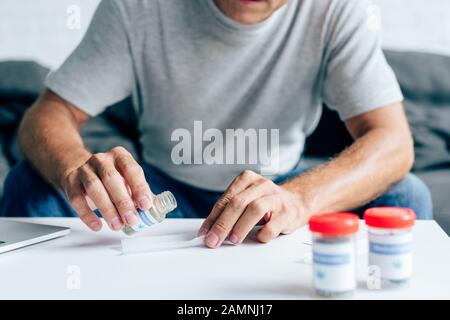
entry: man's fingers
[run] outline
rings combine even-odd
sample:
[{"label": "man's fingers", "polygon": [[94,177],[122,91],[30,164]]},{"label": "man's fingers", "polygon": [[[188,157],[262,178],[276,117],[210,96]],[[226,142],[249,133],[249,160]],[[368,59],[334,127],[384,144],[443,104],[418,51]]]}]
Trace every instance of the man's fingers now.
[{"label": "man's fingers", "polygon": [[123,178],[112,164],[98,168],[97,167],[97,172],[111,199],[113,203],[120,215],[122,219],[126,224],[131,226],[136,224],[139,222],[135,211],[135,206],[133,201],[127,189],[125,182]]},{"label": "man's fingers", "polygon": [[[216,220],[211,227],[205,240],[206,245],[211,248],[215,248],[221,245],[222,243],[227,237],[235,224],[244,212],[249,204],[265,195],[269,194],[273,187],[273,182],[268,180],[262,180],[262,183],[255,183],[251,185],[246,189],[232,197],[220,215]],[[230,240],[234,243],[238,241],[232,236]],[[262,218],[264,214],[261,214],[260,218]],[[255,222],[254,226],[258,222]]]},{"label": "man's fingers", "polygon": [[280,198],[272,195],[259,198],[251,202],[247,207],[245,211],[234,226],[232,230],[230,236],[230,240],[235,244],[241,244],[250,232],[261,220],[261,219],[267,215],[272,215],[272,212],[277,212],[281,206]]},{"label": "man's fingers", "polygon": [[80,179],[86,194],[93,202],[102,215],[105,219],[112,230],[116,231],[121,230],[123,226],[123,222],[120,216],[110,198],[108,193],[103,185],[102,181],[100,179],[97,175],[90,167],[86,165],[82,169],[80,173]]},{"label": "man's fingers", "polygon": [[[152,205],[153,196],[147,183],[142,169],[133,158],[131,154],[122,147],[117,147],[109,152],[95,154],[83,165],[75,170],[65,178],[63,187],[67,195],[70,196],[71,202],[74,207],[86,223],[93,223],[89,226],[93,229],[99,229],[97,223],[101,223],[97,216],[93,211],[99,212],[107,222],[111,229],[116,231],[121,230],[125,223],[129,225],[134,225],[139,222],[136,211],[136,206],[146,210],[150,209]],[[72,187],[77,184],[78,186]]]},{"label": "man's fingers", "polygon": [[229,200],[225,195],[224,193],[215,204],[212,210],[202,224],[199,230],[198,231],[198,236],[203,236],[207,234],[211,227],[225,207]]},{"label": "man's fingers", "polygon": [[81,220],[92,230],[97,232],[101,230],[102,226],[102,222],[93,211],[92,211],[87,202],[84,194],[83,187],[75,184],[71,186],[71,187],[67,192],[67,197],[73,208],[77,213]]},{"label": "man's fingers", "polygon": [[235,178],[216,203],[208,216],[201,226],[198,232],[198,236],[206,235],[214,223],[221,214],[227,205],[234,196],[244,190],[250,185],[255,182],[255,178],[260,177],[255,173],[251,171],[247,170]]},{"label": "man's fingers", "polygon": [[147,182],[145,176],[144,172],[142,168],[133,158],[126,150],[120,147],[113,150],[117,155],[115,159],[115,164],[118,169],[120,173],[125,179],[127,183],[131,190],[133,200],[141,209],[146,210],[150,209],[152,206],[153,195]]},{"label": "man's fingers", "polygon": [[257,240],[263,243],[267,243],[271,241],[277,237],[282,233],[282,231],[286,224],[286,216],[285,216],[281,214],[273,214],[269,222],[264,225],[261,230],[257,233]]}]

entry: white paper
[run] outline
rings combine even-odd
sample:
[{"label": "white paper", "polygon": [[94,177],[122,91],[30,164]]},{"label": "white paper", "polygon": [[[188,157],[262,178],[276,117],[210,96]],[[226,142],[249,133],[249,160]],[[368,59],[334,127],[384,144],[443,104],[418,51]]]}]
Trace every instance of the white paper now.
[{"label": "white paper", "polygon": [[204,236],[192,238],[188,236],[184,235],[165,235],[163,236],[155,236],[143,237],[124,239],[121,241],[122,245],[122,250],[123,254],[132,254],[148,252],[153,252],[195,247],[204,246]]}]

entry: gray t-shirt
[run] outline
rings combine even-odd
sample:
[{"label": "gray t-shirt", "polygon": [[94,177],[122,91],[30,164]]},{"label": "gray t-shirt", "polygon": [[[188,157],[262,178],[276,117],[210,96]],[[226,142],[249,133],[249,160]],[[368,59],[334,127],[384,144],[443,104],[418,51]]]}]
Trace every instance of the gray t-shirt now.
[{"label": "gray t-shirt", "polygon": [[240,24],[224,15],[212,0],[103,0],[100,5],[82,42],[60,69],[50,74],[47,83],[48,88],[91,115],[97,115],[110,105],[132,95],[134,103],[134,111],[138,115],[144,161],[180,181],[205,189],[223,191],[235,176],[246,168],[265,174],[263,168],[268,162],[254,157],[255,146],[250,143],[258,139],[257,147],[268,147],[266,158],[278,158],[277,166],[272,166],[269,175],[283,174],[295,167],[303,150],[305,137],[315,129],[324,103],[337,111],[343,120],[402,100],[402,95],[394,74],[386,62],[380,46],[380,36],[370,22],[369,2],[365,0],[291,0],[265,21],[251,25]]}]

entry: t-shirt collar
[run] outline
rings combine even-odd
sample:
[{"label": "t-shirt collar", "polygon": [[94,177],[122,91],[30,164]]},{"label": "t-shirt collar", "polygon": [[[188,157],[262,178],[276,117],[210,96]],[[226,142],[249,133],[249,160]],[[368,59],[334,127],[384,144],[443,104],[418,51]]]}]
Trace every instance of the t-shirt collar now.
[{"label": "t-shirt collar", "polygon": [[289,5],[289,3],[280,8],[264,21],[253,24],[246,24],[240,23],[234,20],[223,13],[217,6],[214,0],[203,0],[200,2],[204,3],[208,10],[214,17],[220,25],[232,31],[238,31],[243,34],[248,34],[250,35],[257,34],[271,28],[283,15]]}]

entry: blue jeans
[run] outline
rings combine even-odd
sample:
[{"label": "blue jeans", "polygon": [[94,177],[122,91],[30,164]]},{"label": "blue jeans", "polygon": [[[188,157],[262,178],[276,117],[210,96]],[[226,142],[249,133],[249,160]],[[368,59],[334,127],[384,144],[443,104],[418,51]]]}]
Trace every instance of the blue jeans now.
[{"label": "blue jeans", "polygon": [[[5,182],[4,195],[0,203],[0,217],[77,217],[76,213],[71,207],[63,193],[56,190],[39,176],[25,161],[12,169]],[[157,194],[169,189],[175,196],[179,207],[171,213],[169,217],[178,218],[206,218],[214,204],[220,198],[221,193],[196,188],[174,180],[163,173],[147,165],[143,165],[146,177],[149,182],[153,192]],[[395,206],[411,208],[416,212],[418,219],[432,219],[432,203],[429,189],[420,179],[413,174],[409,174],[400,182],[393,186],[382,196],[362,208],[358,208],[352,211],[361,214],[365,208],[383,206]],[[275,183],[281,183],[308,170],[300,167],[287,174],[276,179]]]}]

